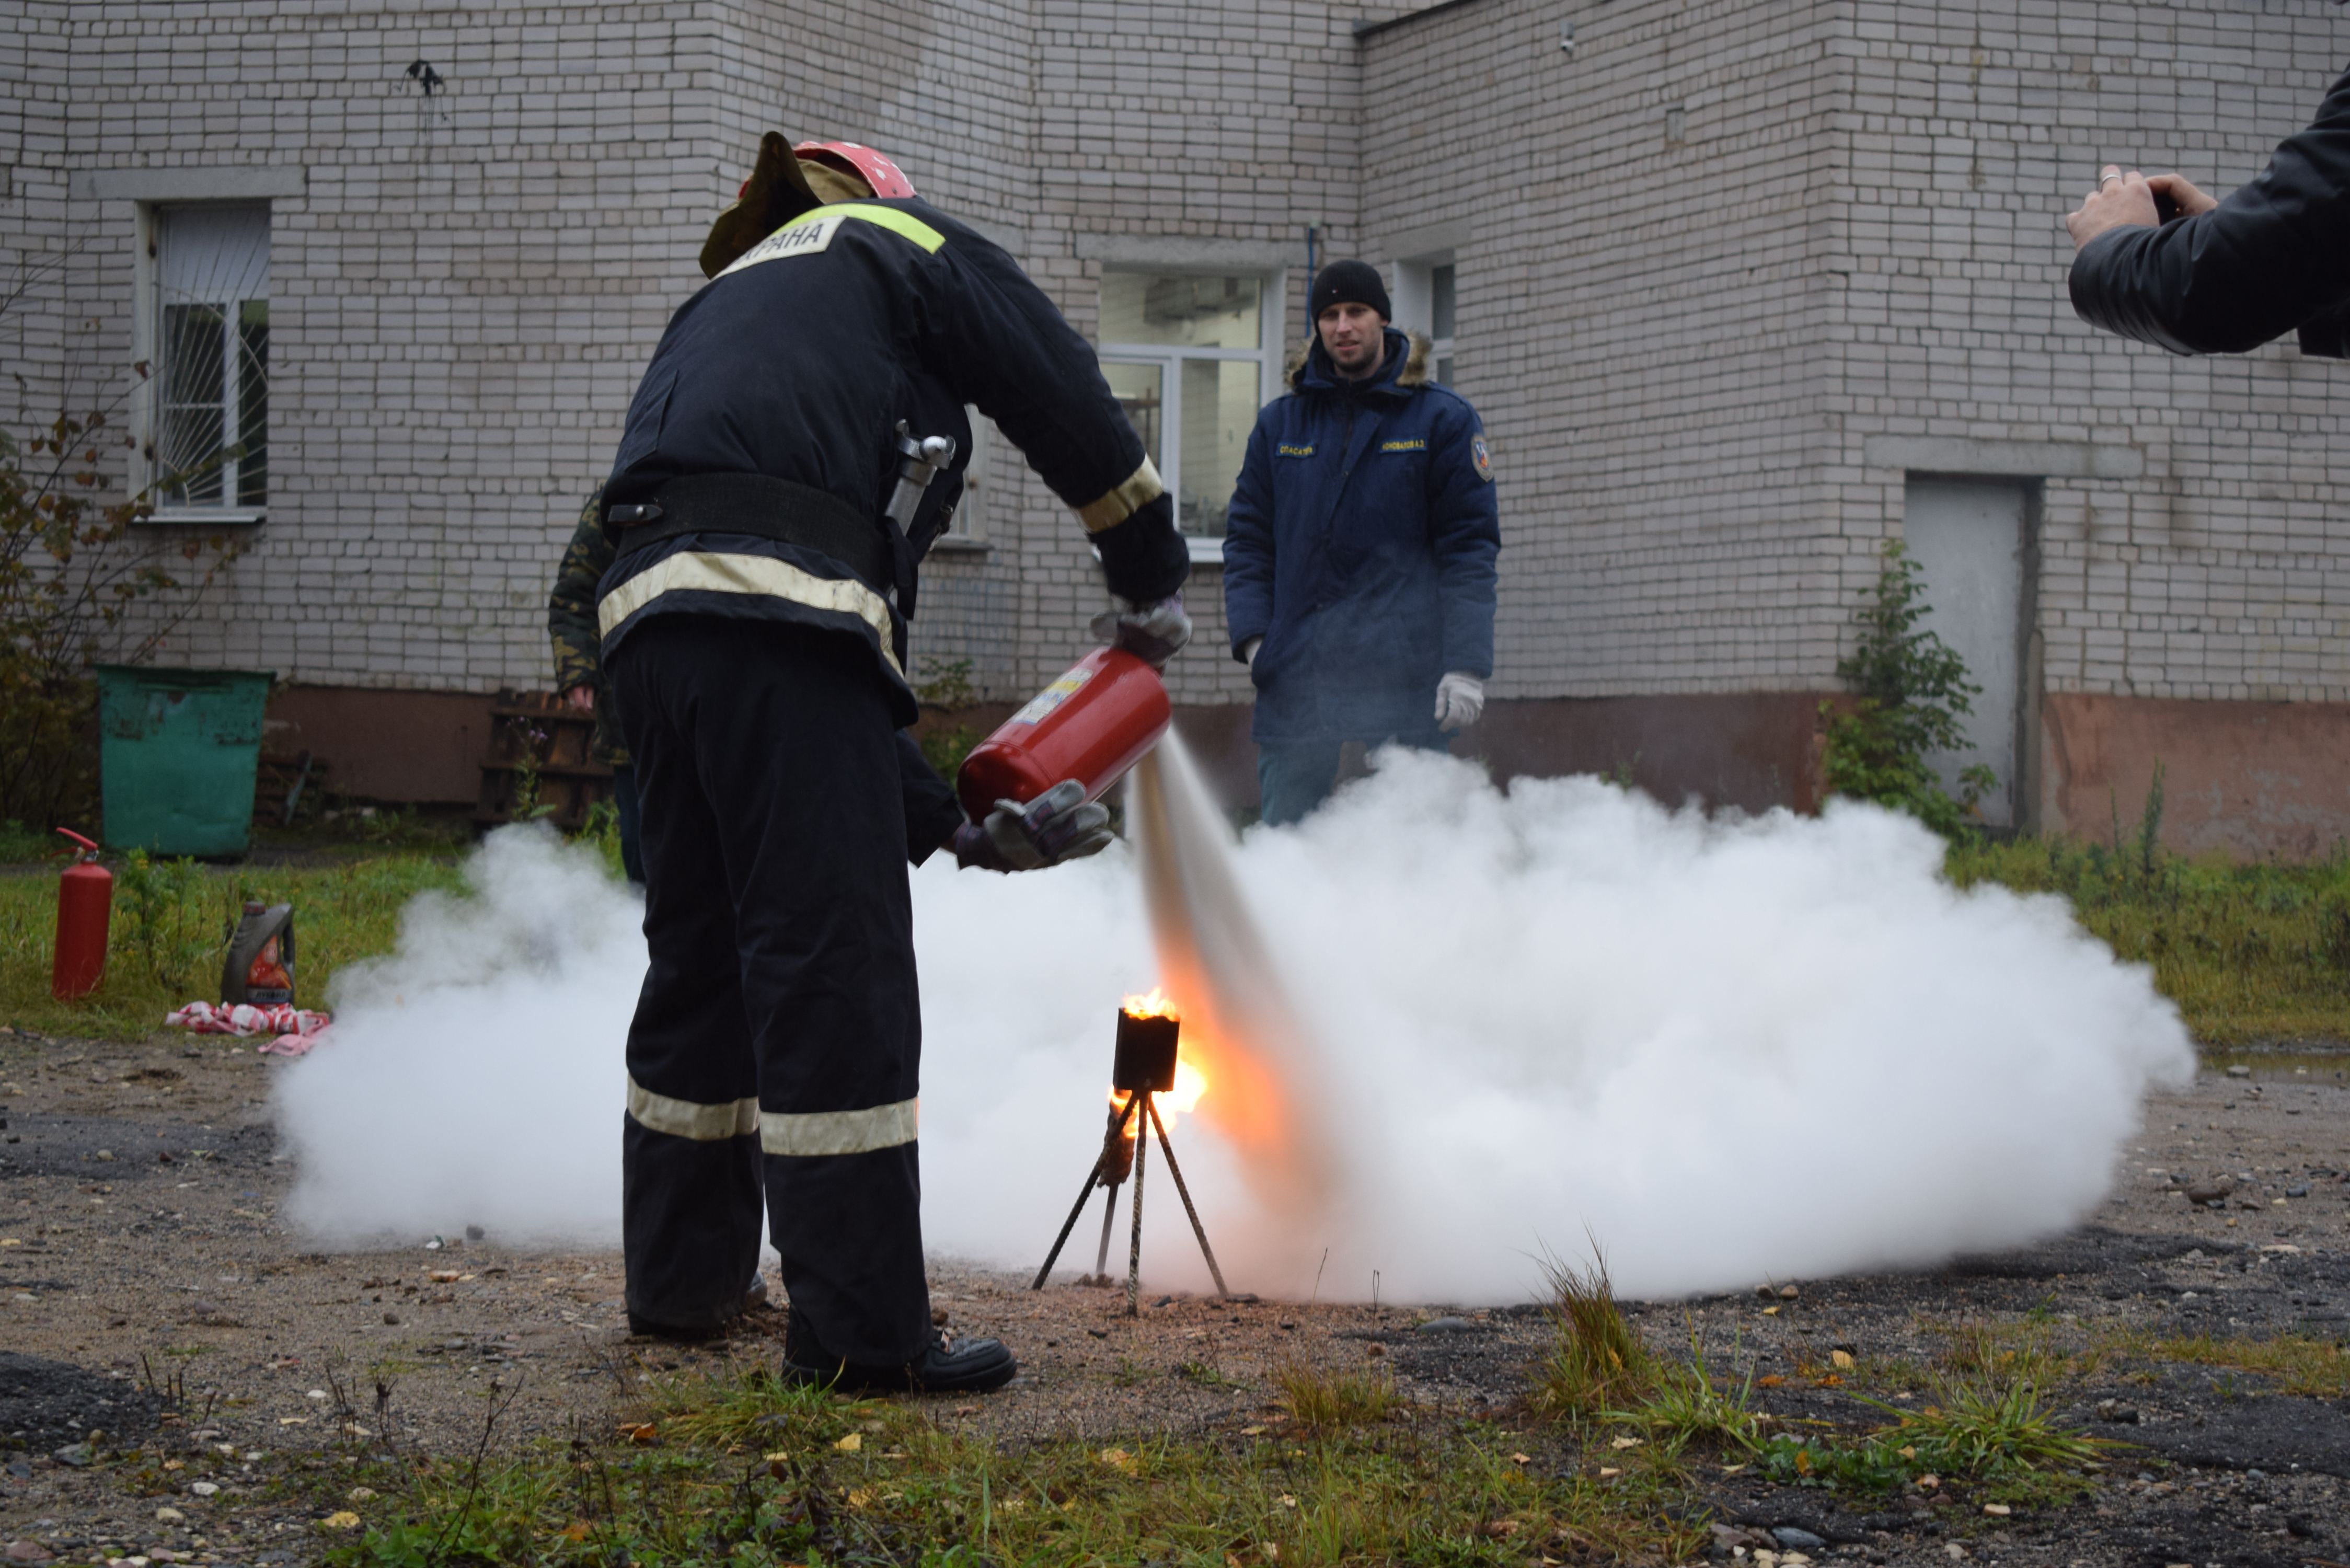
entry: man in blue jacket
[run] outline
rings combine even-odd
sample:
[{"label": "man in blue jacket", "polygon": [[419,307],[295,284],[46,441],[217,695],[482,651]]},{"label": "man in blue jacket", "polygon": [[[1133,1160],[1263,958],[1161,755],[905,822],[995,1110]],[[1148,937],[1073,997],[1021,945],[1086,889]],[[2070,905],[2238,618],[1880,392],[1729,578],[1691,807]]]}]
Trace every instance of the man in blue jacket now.
[{"label": "man in blue jacket", "polygon": [[1260,411],[1230,508],[1224,548],[1226,601],[1234,656],[1248,664],[1258,695],[1251,732],[1258,745],[1263,821],[1279,825],[1301,819],[1330,794],[1345,742],[1396,742],[1441,751],[1450,732],[1478,719],[1492,666],[1499,522],[1490,457],[1476,412],[1463,397],[1426,379],[1427,345],[1388,326],[1389,300],[1376,269],[1357,260],[1328,265],[1312,284],[1315,338],[1290,378],[1293,390]]}]

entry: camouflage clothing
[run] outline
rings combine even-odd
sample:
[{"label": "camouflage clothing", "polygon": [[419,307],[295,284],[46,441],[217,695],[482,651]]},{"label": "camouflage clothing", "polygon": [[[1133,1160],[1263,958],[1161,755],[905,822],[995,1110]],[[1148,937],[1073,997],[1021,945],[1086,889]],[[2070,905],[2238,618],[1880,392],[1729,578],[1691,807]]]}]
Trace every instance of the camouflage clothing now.
[{"label": "camouflage clothing", "polygon": [[600,485],[583,508],[560,566],[549,599],[548,623],[553,643],[556,689],[560,693],[584,684],[595,691],[595,729],[591,749],[595,760],[615,766],[629,765],[615,701],[602,670],[597,607],[598,585],[617,555],[600,525]]}]

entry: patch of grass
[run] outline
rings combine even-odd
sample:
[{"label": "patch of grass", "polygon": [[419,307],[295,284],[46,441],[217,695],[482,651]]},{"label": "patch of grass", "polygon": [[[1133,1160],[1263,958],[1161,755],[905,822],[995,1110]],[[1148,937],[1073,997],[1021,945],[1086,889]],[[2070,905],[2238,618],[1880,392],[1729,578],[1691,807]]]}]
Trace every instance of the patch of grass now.
[{"label": "patch of grass", "polygon": [[1939,1360],[1939,1371],[1914,1386],[1922,1391],[1949,1383],[2003,1384],[2023,1382],[2043,1389],[2096,1375],[2110,1356],[2110,1347],[2099,1341],[2074,1354],[2057,1347],[2051,1325],[2043,1319],[2028,1318],[2020,1322],[1998,1323],[1975,1320],[1955,1323],[1927,1319],[1919,1326],[1947,1342]]},{"label": "patch of grass", "polygon": [[1197,1362],[1186,1362],[1177,1365],[1175,1375],[1204,1387],[1243,1388],[1245,1384],[1224,1374],[1221,1369],[1208,1364]]},{"label": "patch of grass", "polygon": [[57,878],[47,875],[0,877],[0,1021],[48,1033],[141,1040],[160,1029],[166,1012],[192,1000],[218,1000],[221,965],[244,901],[290,902],[296,908],[297,996],[305,1005],[318,1006],[335,972],[348,962],[390,951],[396,943],[400,912],[416,892],[462,887],[460,867],[438,857],[404,854],[323,867],[208,867],[190,861],[150,862],[140,857],[109,860],[118,877],[105,977],[92,994],[61,1002],[50,995],[56,916]]},{"label": "patch of grass", "polygon": [[1219,1438],[1042,1441],[999,1447],[992,1435],[943,1425],[948,1402],[858,1402],[781,1386],[771,1375],[688,1374],[651,1388],[649,1407],[627,1428],[528,1442],[488,1455],[475,1474],[469,1462],[420,1462],[384,1471],[381,1499],[353,1505],[320,1493],[316,1506],[356,1507],[365,1523],[324,1553],[331,1568],[424,1568],[432,1563],[587,1568],[724,1563],[746,1567],[858,1560],[921,1565],[1173,1562],[1259,1568],[1388,1562],[1514,1568],[1537,1555],[1682,1562],[1702,1550],[1705,1534],[1668,1472],[1634,1469],[1608,1482],[1542,1474],[1513,1452],[1509,1433],[1434,1416],[1354,1433],[1280,1440]]},{"label": "patch of grass", "polygon": [[1864,1494],[1883,1494],[1929,1475],[1987,1483],[2002,1490],[1993,1500],[2042,1503],[2064,1501],[2084,1490],[2109,1444],[2064,1429],[2047,1414],[2036,1386],[2024,1380],[1991,1383],[1945,1382],[1938,1403],[1914,1412],[1867,1401],[1897,1419],[1893,1425],[1863,1435],[1775,1433],[1759,1446],[1759,1469],[1765,1477],[1782,1485],[1816,1487]]},{"label": "patch of grass", "polygon": [[70,848],[69,842],[55,833],[43,833],[16,819],[0,820],[0,863],[12,865],[36,862]]},{"label": "patch of grass", "polygon": [[1552,1345],[1534,1367],[1531,1403],[1537,1413],[1551,1418],[1577,1419],[1631,1409],[1646,1402],[1659,1387],[1659,1368],[1656,1357],[1617,1305],[1604,1259],[1596,1255],[1587,1266],[1551,1258],[1544,1264],[1553,1295],[1546,1312],[1553,1328]]},{"label": "patch of grass", "polygon": [[1937,1472],[1984,1477],[2012,1471],[2074,1469],[2097,1462],[2106,1445],[2058,1427],[2044,1407],[2038,1386],[2024,1378],[1991,1381],[1951,1381],[1942,1386],[1939,1403],[1916,1412],[1896,1411],[1898,1425],[1878,1436],[1879,1440],[1916,1449],[1918,1458]]},{"label": "patch of grass", "polygon": [[1762,1418],[1752,1408],[1753,1376],[1751,1366],[1743,1381],[1714,1375],[1694,1328],[1690,1334],[1690,1353],[1689,1362],[1658,1361],[1650,1393],[1635,1410],[1610,1413],[1622,1423],[1639,1426],[1679,1447],[1695,1441],[1749,1450],[1760,1447]]},{"label": "patch of grass", "polygon": [[1381,1363],[1349,1368],[1332,1368],[1316,1366],[1300,1354],[1292,1354],[1274,1367],[1273,1379],[1296,1421],[1312,1430],[1326,1432],[1382,1421],[1397,1407],[1399,1397],[1392,1375]]},{"label": "patch of grass", "polygon": [[2261,1375],[2273,1379],[2280,1393],[2330,1400],[2350,1397],[2350,1352],[2339,1341],[2303,1334],[2283,1334],[2259,1340],[2205,1335],[2160,1338],[2144,1336],[2135,1339],[2128,1348],[2147,1359],[2225,1367]]},{"label": "patch of grass", "polygon": [[1963,836],[1946,854],[1945,875],[1960,888],[1992,883],[2023,893],[2048,892],[2065,898],[2080,924],[2125,960],[2151,965],[2158,991],[2178,1003],[2193,1035],[2207,1045],[2310,1038],[2350,1039],[2350,855],[2341,847],[2325,859],[2293,866],[2272,861],[2237,865],[2217,858],[2191,860],[2162,851],[2144,828],[2160,809],[2151,795],[2137,830],[2125,830],[2117,819],[2111,846],[2071,838],[2021,837],[2005,843]]}]

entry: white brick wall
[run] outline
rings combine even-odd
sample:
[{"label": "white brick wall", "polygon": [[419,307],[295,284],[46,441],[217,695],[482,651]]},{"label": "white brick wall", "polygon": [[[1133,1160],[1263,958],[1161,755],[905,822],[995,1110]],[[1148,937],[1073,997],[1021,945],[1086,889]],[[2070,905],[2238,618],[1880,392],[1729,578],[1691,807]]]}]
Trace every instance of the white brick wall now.
[{"label": "white brick wall", "polygon": [[[28,89],[0,110],[0,148],[15,167],[0,246],[17,253],[76,249],[68,278],[0,338],[34,383],[17,421],[54,410],[59,360],[118,382],[130,354],[132,204],[65,196],[75,176],[97,170],[256,164],[306,167],[307,193],[274,203],[272,514],[220,602],[173,637],[166,659],[268,665],[304,681],[471,690],[546,680],[545,585],[583,493],[603,472],[637,374],[671,312],[701,281],[691,262],[708,219],[733,192],[764,129],[866,140],[893,152],[927,195],[1002,236],[1081,325],[1090,324],[1098,265],[1076,260],[1079,234],[1295,241],[1307,216],[1349,224],[1357,184],[1358,66],[1348,22],[1323,5],[1135,6],[1104,3],[806,5],[752,0],[412,8],[281,0],[18,2],[0,9],[0,47]],[[1097,576],[1074,523],[1006,447],[997,450],[988,556],[935,562],[915,640],[920,653],[975,659],[985,690],[1007,697],[1032,687],[1087,646],[1082,623],[1101,604]],[[1214,699],[1247,690],[1221,640],[1221,583],[1203,571],[1191,594],[1202,638],[1175,671],[1179,696]],[[421,57],[448,83],[428,106],[403,71]],[[64,324],[86,317],[100,329],[68,354]]]},{"label": "white brick wall", "polygon": [[[180,633],[166,658],[267,666],[307,681],[475,691],[547,680],[544,591],[581,495],[603,472],[635,379],[669,315],[700,282],[692,255],[765,128],[865,140],[896,154],[926,195],[996,233],[1088,331],[1105,239],[1169,235],[1289,255],[1287,314],[1301,316],[1303,224],[1324,220],[1326,255],[1371,255],[1403,233],[1460,221],[1460,380],[1493,437],[1505,536],[1500,696],[1814,689],[1826,684],[1879,541],[1898,530],[1903,472],[1869,463],[1871,438],[1949,438],[2127,450],[2140,477],[2047,483],[2039,598],[2049,690],[2171,696],[2350,698],[2350,559],[2334,535],[2350,372],[2277,346],[2237,359],[2184,360],[2095,334],[2070,313],[2060,217],[2110,156],[2232,187],[2304,119],[2350,49],[2350,23],[2322,4],[1636,0],[1482,0],[1356,41],[1355,18],[1403,16],[1405,6],[1050,0],[819,6],[760,0],[414,7],[321,0],[15,0],[0,5],[0,67],[19,88],[0,107],[0,265],[68,257],[57,281],[0,322],[0,354],[25,381],[14,426],[125,386],[135,256],[131,204],[71,194],[93,170],[300,165],[307,191],[274,203],[272,518],[219,604]],[[933,562],[916,651],[973,659],[990,695],[1015,696],[1083,649],[1098,580],[1067,514],[999,446],[986,554]],[[1222,641],[1219,576],[1202,570],[1190,591],[1201,637],[1174,670],[1179,701],[1244,697]],[[401,72],[422,57],[449,84],[428,108]]]},{"label": "white brick wall", "polygon": [[[2334,700],[2350,695],[2350,541],[2328,535],[2350,463],[2341,453],[2350,370],[2276,346],[2240,359],[2185,360],[2094,332],[2070,310],[2062,218],[2106,158],[2180,171],[2223,192],[2258,171],[2274,142],[2302,126],[2350,52],[2350,25],[2325,5],[1783,4],[1493,0],[1383,33],[1366,50],[1365,222],[1374,238],[1466,217],[1475,236],[1460,258],[1461,382],[1494,432],[1506,540],[1498,692],[1523,697],[1825,687],[1880,540],[1898,533],[1904,472],[1866,463],[1867,439],[1887,435],[2129,448],[2144,469],[2137,480],[2047,482],[2039,594],[2048,691]],[[1685,109],[1686,140],[1668,142],[1666,109]],[[1555,43],[1562,18],[1577,25],[1571,58]]]}]

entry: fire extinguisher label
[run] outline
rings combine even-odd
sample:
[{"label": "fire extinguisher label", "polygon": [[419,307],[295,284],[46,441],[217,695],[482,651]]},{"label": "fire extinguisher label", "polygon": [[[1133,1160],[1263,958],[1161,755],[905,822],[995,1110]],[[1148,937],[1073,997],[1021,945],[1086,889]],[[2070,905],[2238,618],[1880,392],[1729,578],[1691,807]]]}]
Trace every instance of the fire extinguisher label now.
[{"label": "fire extinguisher label", "polygon": [[1007,723],[1034,725],[1040,722],[1082,687],[1096,673],[1091,667],[1080,667],[1071,670],[1040,691],[1010,718]]}]

